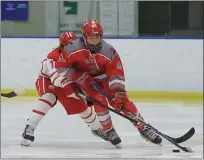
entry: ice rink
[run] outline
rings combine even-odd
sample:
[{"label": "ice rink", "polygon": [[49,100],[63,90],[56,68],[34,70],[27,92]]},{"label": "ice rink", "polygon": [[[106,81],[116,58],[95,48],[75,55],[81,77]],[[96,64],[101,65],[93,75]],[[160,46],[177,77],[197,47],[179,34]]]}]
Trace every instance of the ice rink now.
[{"label": "ice rink", "polygon": [[86,124],[82,121],[78,115],[71,116],[67,116],[63,108],[59,103],[48,113],[35,131],[35,140],[30,147],[24,147],[20,145],[21,141],[21,136],[25,127],[26,120],[31,114],[32,109],[37,105],[37,98],[24,99],[20,98],[16,99],[2,100],[1,109],[1,158],[95,158],[113,158],[117,159],[124,158],[140,158],[138,159],[147,158],[194,158],[203,159],[203,109],[202,105],[195,104],[169,103],[141,103],[143,102],[136,103],[138,108],[142,114],[146,121],[162,132],[174,137],[179,137],[188,131],[191,127],[195,127],[196,132],[192,138],[181,145],[188,146],[192,148],[194,152],[192,153],[185,153],[181,151],[180,153],[173,153],[171,149],[178,149],[167,141],[163,139],[163,146],[158,146],[150,143],[142,139],[137,131],[130,122],[112,113],[111,113],[113,122],[116,130],[123,141],[122,144],[122,149],[115,149],[111,144],[93,136]]}]

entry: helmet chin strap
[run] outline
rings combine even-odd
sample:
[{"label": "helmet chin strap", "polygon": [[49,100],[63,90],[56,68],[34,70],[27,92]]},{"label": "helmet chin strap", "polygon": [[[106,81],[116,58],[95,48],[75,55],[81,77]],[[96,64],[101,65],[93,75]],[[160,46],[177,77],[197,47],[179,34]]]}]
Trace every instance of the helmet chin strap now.
[{"label": "helmet chin strap", "polygon": [[90,51],[92,53],[100,51],[101,47],[101,40],[98,44],[94,45],[90,44],[87,42],[87,37],[83,36],[84,41],[86,46]]},{"label": "helmet chin strap", "polygon": [[63,48],[64,50],[65,45],[61,43],[59,45],[59,52],[62,53]]}]

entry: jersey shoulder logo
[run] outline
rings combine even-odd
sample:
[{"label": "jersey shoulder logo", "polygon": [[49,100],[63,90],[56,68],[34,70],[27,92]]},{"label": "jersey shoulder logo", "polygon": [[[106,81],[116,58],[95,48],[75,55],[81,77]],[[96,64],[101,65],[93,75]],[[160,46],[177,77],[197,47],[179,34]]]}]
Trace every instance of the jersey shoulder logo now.
[{"label": "jersey shoulder logo", "polygon": [[121,70],[123,69],[122,65],[120,61],[118,61],[117,63],[117,67],[120,71]]}]

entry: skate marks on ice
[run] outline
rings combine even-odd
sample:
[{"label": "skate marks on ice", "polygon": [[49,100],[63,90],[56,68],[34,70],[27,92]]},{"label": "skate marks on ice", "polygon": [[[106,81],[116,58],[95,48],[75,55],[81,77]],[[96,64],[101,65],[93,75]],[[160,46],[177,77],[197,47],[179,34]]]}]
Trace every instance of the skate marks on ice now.
[{"label": "skate marks on ice", "polygon": [[[107,143],[98,141],[94,142],[89,142],[92,140],[86,142],[84,141],[80,142],[76,141],[62,141],[53,141],[49,142],[44,141],[38,142],[29,147],[25,147],[21,146],[17,143],[7,146],[3,146],[3,152],[2,158],[117,158],[115,159],[124,158],[200,158],[202,155],[194,155],[199,152],[191,153],[171,153],[172,146],[166,145],[162,147],[150,145],[139,140],[138,144],[132,144],[124,140],[122,149],[116,149],[111,146]],[[137,140],[136,136],[134,140]]]},{"label": "skate marks on ice", "polygon": [[[11,146],[7,146],[7,150],[2,150],[4,153],[3,157],[6,158],[123,158],[130,157],[128,158],[135,157],[143,157],[142,150],[144,150],[144,144],[143,146],[133,145],[126,145],[124,149],[116,149],[107,143],[98,141],[93,142],[87,141],[80,142],[76,141],[68,141],[48,142],[44,141],[38,142],[29,147],[26,147],[20,146],[16,143],[15,145]],[[143,154],[152,154],[151,152],[147,152]],[[158,152],[155,152],[154,156],[157,156]],[[140,148],[138,151],[138,147]],[[137,154],[134,150],[136,150]],[[14,150],[11,152],[9,151]]]},{"label": "skate marks on ice", "polygon": [[7,150],[2,150],[4,153],[2,157],[5,158],[117,158],[115,159],[124,158],[199,158],[199,156],[193,154],[179,153],[171,153],[172,148],[173,147],[169,146],[162,147],[145,144],[140,141],[136,144],[132,144],[126,141],[124,141],[123,145],[123,149],[115,149],[105,142],[98,142],[100,141],[92,142],[88,142],[82,141],[84,142],[80,142],[76,141],[68,141],[48,142],[44,141],[38,142],[29,147],[25,147],[21,146],[17,143],[13,144],[13,146],[7,146]]},{"label": "skate marks on ice", "polygon": [[59,104],[49,112],[35,131],[35,140],[30,147],[24,147],[20,145],[21,141],[21,135],[26,124],[26,120],[30,115],[33,108],[37,103],[36,101],[23,102],[15,103],[9,103],[3,102],[1,106],[1,154],[2,158],[113,158],[117,159],[122,158],[185,158],[197,158],[201,159],[203,156],[203,148],[202,141],[203,143],[202,106],[192,106],[185,107],[181,104],[176,104],[164,103],[160,104],[140,103],[136,104],[148,122],[150,122],[154,127],[167,134],[174,137],[178,137],[188,130],[191,126],[195,127],[196,131],[195,135],[188,141],[181,145],[189,146],[193,149],[194,153],[185,153],[181,151],[180,153],[173,153],[172,150],[177,148],[165,141],[163,142],[163,146],[157,146],[142,139],[134,127],[126,120],[122,119],[118,115],[111,114],[113,122],[118,133],[122,140],[122,149],[116,149],[109,143],[99,139],[92,135],[84,122],[77,116],[67,116],[63,109]]}]

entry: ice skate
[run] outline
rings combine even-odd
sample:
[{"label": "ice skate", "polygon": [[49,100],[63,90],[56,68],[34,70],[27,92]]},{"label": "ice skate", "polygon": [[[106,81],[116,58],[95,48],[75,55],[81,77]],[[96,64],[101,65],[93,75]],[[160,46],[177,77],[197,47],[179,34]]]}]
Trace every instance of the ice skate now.
[{"label": "ice skate", "polygon": [[31,143],[32,142],[34,141],[34,130],[31,126],[27,125],[26,124],[26,129],[25,127],[24,131],[22,135],[23,139],[21,143],[21,145],[25,146],[29,146]]},{"label": "ice skate", "polygon": [[158,145],[161,145],[162,141],[162,138],[158,135],[156,133],[155,134],[153,130],[149,128],[145,128],[144,130],[139,130],[140,133],[142,137],[146,140]]},{"label": "ice skate", "polygon": [[106,132],[109,138],[109,141],[115,146],[117,147],[115,148],[122,148],[121,143],[121,139],[120,138],[113,127],[111,129]]},{"label": "ice skate", "polygon": [[92,134],[105,140],[105,141],[109,141],[108,135],[106,133],[103,129],[104,128],[101,128],[97,130],[91,130]]},{"label": "ice skate", "polygon": [[100,138],[104,139],[105,141],[109,141],[109,140],[108,136],[104,137],[102,137],[96,134],[95,131],[91,130],[92,134],[97,137]]}]

